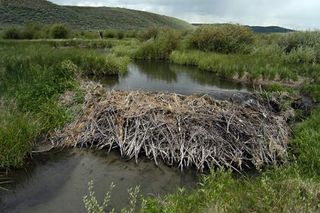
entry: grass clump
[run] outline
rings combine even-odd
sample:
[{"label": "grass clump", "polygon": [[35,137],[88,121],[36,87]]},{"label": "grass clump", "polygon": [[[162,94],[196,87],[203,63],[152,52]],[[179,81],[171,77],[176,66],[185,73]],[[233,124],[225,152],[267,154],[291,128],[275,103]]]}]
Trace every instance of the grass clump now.
[{"label": "grass clump", "polygon": [[0,109],[0,168],[10,167],[11,166],[18,167],[24,164],[25,157],[28,152],[31,151],[33,141],[37,134],[37,128],[39,128],[39,125],[36,120],[32,119],[32,115],[22,113],[15,109],[10,110],[2,106]]},{"label": "grass clump", "polygon": [[171,52],[177,48],[180,36],[181,36],[180,33],[174,30],[168,29],[162,29],[157,35],[156,37],[153,37],[144,43],[142,45],[137,51],[135,57],[135,58],[139,59],[156,60],[168,60],[170,56]]},{"label": "grass clump", "polygon": [[68,38],[69,34],[70,34],[70,30],[63,24],[55,24],[51,27],[50,31],[52,38],[57,39],[64,39]]},{"label": "grass clump", "polygon": [[320,155],[320,131],[319,133],[320,125],[320,109],[316,109],[306,121],[300,124],[295,128],[294,133],[294,138],[292,142],[294,149],[297,153],[296,160],[299,167],[304,175],[314,178],[319,179],[320,175],[320,160],[318,156]]},{"label": "grass clump", "polygon": [[130,58],[128,57],[119,57],[112,55],[110,55],[102,57],[98,57],[93,55],[94,56],[89,56],[85,58],[83,64],[81,65],[81,69],[82,69],[84,74],[89,75],[116,75],[120,73],[122,74],[126,72],[127,70],[127,66],[130,62]]},{"label": "grass clump", "polygon": [[212,25],[202,26],[197,29],[190,38],[189,43],[190,47],[203,51],[210,51],[222,53],[227,53],[247,52],[249,48],[253,45],[254,41],[254,36],[252,31],[247,27],[238,25],[226,24],[224,25]]}]

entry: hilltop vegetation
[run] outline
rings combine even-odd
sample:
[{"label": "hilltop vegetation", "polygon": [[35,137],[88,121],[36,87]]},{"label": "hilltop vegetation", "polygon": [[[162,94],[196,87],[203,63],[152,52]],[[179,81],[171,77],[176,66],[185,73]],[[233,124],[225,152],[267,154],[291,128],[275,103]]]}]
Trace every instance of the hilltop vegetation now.
[{"label": "hilltop vegetation", "polygon": [[45,0],[0,0],[0,26],[5,29],[9,26],[22,26],[30,22],[34,22],[42,24],[46,24],[63,23],[74,29],[88,30],[103,29],[141,29],[151,27],[166,27],[178,29],[189,29],[193,27],[188,23],[178,19],[161,15],[141,11],[118,8],[104,7],[87,7],[65,6],[57,5]]},{"label": "hilltop vegetation", "polygon": [[[294,32],[294,30],[281,27],[277,26],[246,26],[248,27],[255,33],[268,33],[266,34],[273,33],[285,33]],[[226,25],[224,24],[203,24],[197,23],[199,24],[194,24],[192,25],[196,26],[211,25],[215,25],[217,26],[222,25]]]}]

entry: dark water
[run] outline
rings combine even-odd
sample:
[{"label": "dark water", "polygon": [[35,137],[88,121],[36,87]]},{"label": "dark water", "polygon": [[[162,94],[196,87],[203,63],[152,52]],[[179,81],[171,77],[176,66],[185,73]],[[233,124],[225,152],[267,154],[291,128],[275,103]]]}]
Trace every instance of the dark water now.
[{"label": "dark water", "polygon": [[[44,154],[35,158],[31,165],[24,170],[14,172],[10,177],[15,180],[15,184],[9,186],[11,191],[7,192],[0,191],[0,212],[72,212],[85,212],[82,198],[87,193],[89,180],[94,180],[96,194],[100,200],[112,182],[116,184],[112,198],[111,206],[119,209],[126,206],[128,196],[127,192],[128,188],[140,185],[142,194],[156,196],[174,192],[180,187],[192,188],[196,185],[197,179],[195,172],[190,171],[182,173],[174,168],[170,168],[164,165],[157,166],[151,161],[143,159],[137,164],[133,161],[126,162],[120,158],[119,154],[113,152],[107,156],[105,152],[78,151],[80,150]],[[124,76],[93,79],[99,81],[109,88],[125,90],[140,90],[170,92],[174,92],[187,95],[197,93],[209,94],[219,99],[232,99],[236,97],[241,100],[250,97],[251,88],[241,84],[224,80],[211,73],[200,71],[195,68],[154,62],[143,62],[129,65],[128,73]]]},{"label": "dark water", "polygon": [[199,70],[194,67],[183,66],[160,62],[141,62],[136,62],[128,66],[128,73],[120,77],[111,77],[95,79],[94,80],[98,81],[112,89],[127,90],[143,90],[150,91],[173,92],[186,95],[195,94],[208,94],[213,96],[218,99],[226,99],[236,96],[243,97],[248,96],[252,88],[244,84],[228,81],[219,77],[213,73]]},{"label": "dark water", "polygon": [[109,190],[110,183],[114,183],[116,186],[113,191],[112,196],[111,206],[118,210],[127,205],[128,194],[127,191],[130,187],[140,186],[142,195],[157,196],[176,191],[178,187],[182,187],[191,188],[195,186],[197,181],[197,176],[195,172],[189,171],[183,173],[174,168],[170,168],[164,165],[155,166],[153,162],[146,159],[141,158],[138,165],[133,161],[126,161],[121,159],[118,153],[114,152],[107,154],[103,151],[97,152],[88,151],[71,150],[54,153],[44,154],[35,158],[32,163],[25,170],[17,171],[10,177],[15,181],[14,185],[9,186],[10,192],[0,191],[0,212],[42,213],[43,212],[85,212],[82,199],[88,190],[88,182],[94,179],[94,189],[98,198],[101,202],[104,194]]}]

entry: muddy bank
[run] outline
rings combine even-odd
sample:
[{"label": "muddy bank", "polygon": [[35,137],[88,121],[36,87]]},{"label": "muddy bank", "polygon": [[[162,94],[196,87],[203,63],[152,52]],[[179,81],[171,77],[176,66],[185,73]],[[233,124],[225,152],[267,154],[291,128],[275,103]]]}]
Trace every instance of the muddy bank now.
[{"label": "muddy bank", "polygon": [[139,166],[133,161],[127,161],[121,158],[118,152],[112,152],[108,154],[105,151],[95,152],[87,150],[71,149],[62,151],[60,150],[53,151],[39,155],[34,155],[33,160],[23,169],[16,171],[12,174],[9,174],[10,178],[14,183],[6,186],[10,191],[0,191],[0,212],[21,212],[25,213],[48,212],[72,212],[77,213],[85,211],[82,199],[88,190],[88,182],[94,179],[94,189],[99,200],[102,200],[104,195],[109,190],[109,185],[113,182],[116,186],[112,194],[111,206],[118,210],[126,206],[128,195],[127,190],[132,187],[140,186],[142,194],[146,196],[157,196],[175,192],[178,187],[184,187],[188,189],[195,187],[198,180],[197,173],[190,171],[182,173],[177,169],[171,168],[161,164],[155,167],[154,163],[143,157],[139,159]]},{"label": "muddy bank", "polygon": [[109,91],[98,84],[88,82],[85,86],[87,92],[83,115],[77,120],[52,136],[51,141],[56,146],[73,146],[98,149],[104,149],[108,151],[115,149],[120,151],[121,155],[129,159],[135,158],[136,162],[141,155],[146,156],[157,164],[161,160],[167,164],[179,167],[181,170],[193,166],[200,170],[217,166],[231,168],[237,171],[253,167],[260,168],[267,165],[280,163],[286,161],[287,153],[287,145],[290,129],[287,124],[285,116],[277,113],[259,101],[258,97],[254,100],[241,103],[236,103],[216,100],[208,96],[186,96],[169,93],[164,93]]}]

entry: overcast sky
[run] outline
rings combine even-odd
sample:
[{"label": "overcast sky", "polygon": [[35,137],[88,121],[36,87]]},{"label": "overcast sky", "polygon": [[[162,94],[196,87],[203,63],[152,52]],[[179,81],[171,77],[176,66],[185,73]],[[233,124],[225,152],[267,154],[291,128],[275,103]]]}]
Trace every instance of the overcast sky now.
[{"label": "overcast sky", "polygon": [[320,29],[320,0],[49,0],[58,4],[68,5],[89,6],[99,6],[122,7],[153,12],[176,17],[194,23],[215,23],[228,22],[252,25],[264,25],[262,26],[277,25],[297,29]]}]

